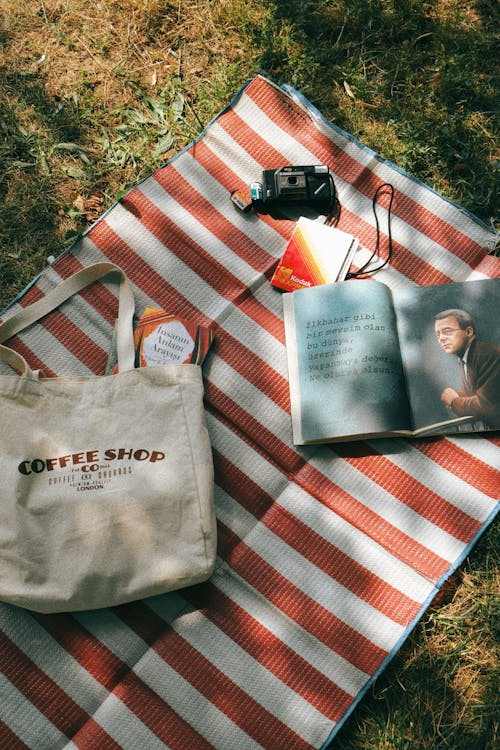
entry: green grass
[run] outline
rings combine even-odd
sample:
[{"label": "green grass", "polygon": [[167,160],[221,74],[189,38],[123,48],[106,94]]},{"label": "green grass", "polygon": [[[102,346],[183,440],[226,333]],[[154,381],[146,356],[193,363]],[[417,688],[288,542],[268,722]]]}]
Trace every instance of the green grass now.
[{"label": "green grass", "polygon": [[159,0],[98,0],[90,5],[80,0],[46,0],[20,8],[16,0],[4,0],[0,77],[0,300],[7,301],[44,265],[46,255],[56,253],[132,185],[193,139],[245,81],[257,72],[299,88],[329,118],[374,149],[494,226],[498,183],[496,98],[499,76],[492,57],[499,16],[495,3],[449,0],[433,3],[418,0],[335,2],[316,0],[281,2],[235,0],[163,2]]},{"label": "green grass", "polygon": [[[500,17],[498,4],[479,0],[299,0],[106,0],[43,0],[26,3],[3,0],[0,17],[0,309],[42,268],[125,191],[190,142],[227,103],[246,79],[260,72],[276,81],[294,85],[328,117],[361,141],[495,227],[498,195],[498,73],[494,48]],[[351,750],[492,750],[498,740],[497,698],[498,662],[498,528],[490,529],[437,603],[432,605],[412,635],[343,728],[333,747]]]},{"label": "green grass", "polygon": [[332,750],[486,750],[496,750],[499,738],[498,686],[498,643],[500,615],[499,574],[499,528],[492,528],[486,533],[462,567],[444,587],[400,652],[381,676],[332,744]]}]

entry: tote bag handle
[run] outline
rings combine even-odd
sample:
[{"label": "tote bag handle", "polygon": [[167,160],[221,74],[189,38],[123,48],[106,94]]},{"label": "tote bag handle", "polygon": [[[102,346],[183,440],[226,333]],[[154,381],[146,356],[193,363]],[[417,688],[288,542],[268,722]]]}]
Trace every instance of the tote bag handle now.
[{"label": "tote bag handle", "polygon": [[79,292],[92,283],[111,273],[116,273],[120,276],[119,297],[119,304],[116,334],[118,367],[121,372],[134,369],[133,319],[135,305],[132,287],[124,271],[116,265],[106,262],[102,262],[85,267],[62,282],[45,296],[36,302],[21,310],[0,324],[0,359],[19,371],[23,376],[34,375],[23,356],[3,345],[5,341],[52,311],[75,294]]}]

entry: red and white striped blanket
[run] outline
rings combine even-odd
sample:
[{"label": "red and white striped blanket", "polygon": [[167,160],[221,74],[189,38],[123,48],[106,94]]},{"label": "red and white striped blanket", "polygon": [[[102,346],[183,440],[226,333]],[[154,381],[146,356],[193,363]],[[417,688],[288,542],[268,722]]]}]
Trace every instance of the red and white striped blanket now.
[{"label": "red and white striped blanket", "polygon": [[[363,246],[354,261],[359,266],[368,259],[377,238],[371,200],[377,187],[388,180],[395,188],[392,223],[394,262],[377,276],[388,285],[444,283],[500,275],[500,260],[488,254],[495,237],[483,224],[330,124],[298,92],[258,77],[250,81],[192,145],[128,193],[25,291],[13,306],[30,304],[79,267],[107,258],[124,269],[133,283],[138,311],[150,303],[212,327],[216,339],[205,365],[207,418],[215,459],[219,562],[211,581],[190,589],[112,609],[74,614],[40,615],[0,603],[0,747],[15,750],[95,749],[300,750],[324,747],[407,636],[445,579],[459,564],[497,511],[499,443],[497,434],[409,441],[398,439],[296,448],[292,442],[281,295],[268,282],[293,228],[292,222],[237,212],[228,193],[260,177],[262,170],[287,164],[329,164],[343,205],[339,228],[359,237]],[[104,373],[116,307],[113,288],[98,283],[10,343],[36,367],[53,374]]]}]

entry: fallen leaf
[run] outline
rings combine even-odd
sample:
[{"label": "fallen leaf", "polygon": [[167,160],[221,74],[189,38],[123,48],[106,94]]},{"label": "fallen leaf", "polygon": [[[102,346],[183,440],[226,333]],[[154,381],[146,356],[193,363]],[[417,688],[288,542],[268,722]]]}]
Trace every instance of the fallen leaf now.
[{"label": "fallen leaf", "polygon": [[343,81],[343,83],[344,89],[347,95],[354,100],[355,98],[355,96],[350,86],[347,81]]},{"label": "fallen leaf", "polygon": [[84,206],[85,202],[83,196],[79,195],[72,201],[72,205],[76,208],[81,212],[83,213],[84,210]]}]

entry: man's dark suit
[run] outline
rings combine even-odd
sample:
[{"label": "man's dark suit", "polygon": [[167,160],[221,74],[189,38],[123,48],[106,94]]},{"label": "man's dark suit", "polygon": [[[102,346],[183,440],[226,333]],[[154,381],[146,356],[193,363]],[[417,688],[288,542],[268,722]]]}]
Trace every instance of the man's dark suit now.
[{"label": "man's dark suit", "polygon": [[459,396],[453,400],[451,405],[454,412],[459,416],[470,415],[482,420],[491,428],[500,428],[500,346],[491,344],[474,339],[470,347],[467,358],[467,377],[468,383],[463,383],[463,390],[459,392]]}]

